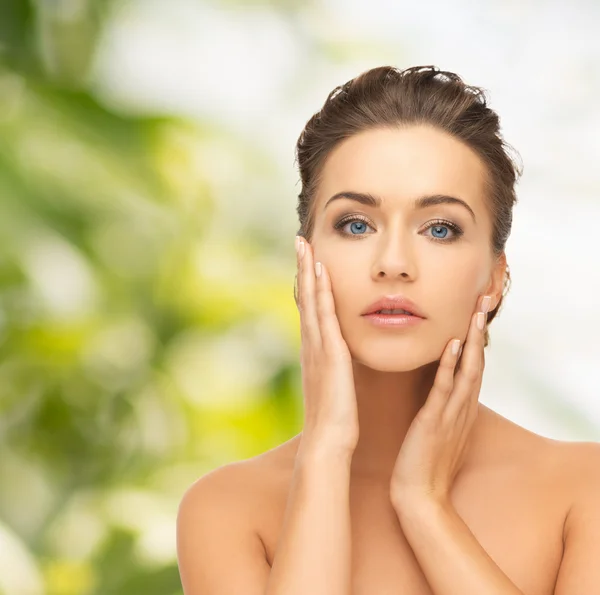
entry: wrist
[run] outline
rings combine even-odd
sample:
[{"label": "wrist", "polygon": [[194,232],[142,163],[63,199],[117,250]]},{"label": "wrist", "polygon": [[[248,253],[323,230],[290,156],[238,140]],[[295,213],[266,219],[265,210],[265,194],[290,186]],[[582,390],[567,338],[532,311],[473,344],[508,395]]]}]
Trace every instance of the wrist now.
[{"label": "wrist", "polygon": [[296,457],[302,462],[306,461],[310,463],[315,463],[331,461],[342,464],[346,463],[350,466],[356,446],[353,441],[348,441],[336,439],[326,436],[319,436],[315,434],[306,434],[302,431],[302,437],[298,449]]},{"label": "wrist", "polygon": [[399,517],[414,517],[420,515],[426,515],[439,510],[445,510],[450,502],[420,493],[406,493],[396,495],[391,499],[393,507]]}]

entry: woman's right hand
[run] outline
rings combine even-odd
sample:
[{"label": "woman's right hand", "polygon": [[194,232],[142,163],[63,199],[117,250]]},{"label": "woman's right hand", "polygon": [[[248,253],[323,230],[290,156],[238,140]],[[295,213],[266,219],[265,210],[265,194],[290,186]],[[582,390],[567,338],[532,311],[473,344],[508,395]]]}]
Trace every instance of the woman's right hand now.
[{"label": "woman's right hand", "polygon": [[[305,238],[296,235],[298,273],[297,277],[298,293],[297,303],[301,322],[301,363],[305,418],[302,440],[312,443],[316,441],[332,442],[335,447],[346,448],[353,451],[357,444],[359,432],[357,405],[351,355],[341,333],[334,302],[329,274],[323,265],[320,278],[316,276],[312,248]],[[298,248],[300,242],[304,243],[304,256],[299,255]]]}]

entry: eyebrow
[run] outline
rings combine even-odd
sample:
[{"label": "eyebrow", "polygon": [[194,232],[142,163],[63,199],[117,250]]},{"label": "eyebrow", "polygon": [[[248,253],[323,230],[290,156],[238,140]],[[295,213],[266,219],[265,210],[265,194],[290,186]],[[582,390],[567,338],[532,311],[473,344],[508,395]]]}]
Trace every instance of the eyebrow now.
[{"label": "eyebrow", "polygon": [[[413,201],[413,208],[416,210],[422,209],[441,204],[452,204],[461,205],[469,211],[474,222],[476,223],[476,217],[471,207],[464,201],[455,197],[442,194],[421,196]],[[378,208],[381,206],[382,202],[381,198],[372,195],[368,193],[363,193],[348,191],[343,191],[337,193],[328,199],[323,209],[323,212],[330,203],[336,200],[344,198],[356,201],[367,206]]]}]

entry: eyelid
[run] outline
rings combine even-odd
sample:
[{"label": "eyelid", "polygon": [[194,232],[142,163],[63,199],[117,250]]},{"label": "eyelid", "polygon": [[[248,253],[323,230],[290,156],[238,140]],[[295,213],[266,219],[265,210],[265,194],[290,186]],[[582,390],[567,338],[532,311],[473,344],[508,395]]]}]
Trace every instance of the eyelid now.
[{"label": "eyelid", "polygon": [[[434,205],[418,211],[410,215],[411,218],[417,217],[420,218],[426,215],[428,211],[432,211],[433,210],[439,213],[446,212],[447,214],[440,216],[449,218],[450,221],[457,218],[460,214],[455,213],[454,210],[447,205]],[[347,211],[343,212],[339,215],[334,215],[333,218],[338,220],[346,216],[356,216],[372,218],[372,215],[368,215],[363,213],[358,212],[352,213]],[[367,205],[367,209],[371,210]]]},{"label": "eyelid", "polygon": [[[360,220],[371,225],[370,220],[367,216],[359,213],[353,214],[347,214],[340,216],[336,223],[334,223],[334,227],[340,226],[354,220]],[[436,224],[453,225],[462,232],[464,232],[462,225],[450,219],[437,217],[427,222],[429,224]]]}]

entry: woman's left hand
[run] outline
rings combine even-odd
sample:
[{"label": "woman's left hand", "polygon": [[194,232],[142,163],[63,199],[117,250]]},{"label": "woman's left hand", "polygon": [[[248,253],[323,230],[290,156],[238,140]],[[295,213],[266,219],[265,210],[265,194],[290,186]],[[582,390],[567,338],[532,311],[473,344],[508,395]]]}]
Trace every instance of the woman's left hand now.
[{"label": "woman's left hand", "polygon": [[[472,317],[465,348],[462,353],[452,354],[451,349],[454,339],[449,342],[441,358],[432,388],[425,403],[415,417],[408,431],[395,463],[390,484],[390,495],[393,505],[400,506],[425,498],[444,504],[448,504],[450,491],[455,478],[462,465],[469,436],[477,416],[482,376],[485,365],[484,346],[484,331],[490,299],[484,297],[478,310],[483,318],[484,329],[477,328],[477,311]],[[461,354],[460,367],[455,376],[456,365]]]}]

